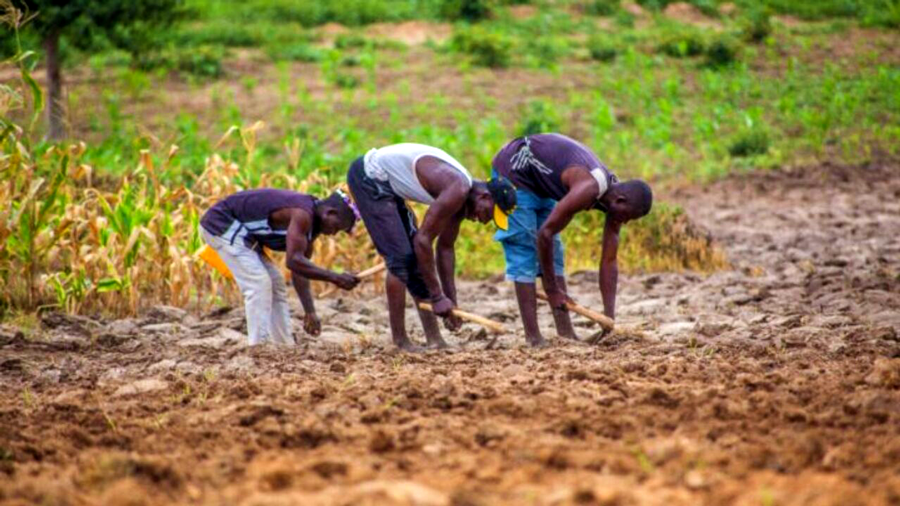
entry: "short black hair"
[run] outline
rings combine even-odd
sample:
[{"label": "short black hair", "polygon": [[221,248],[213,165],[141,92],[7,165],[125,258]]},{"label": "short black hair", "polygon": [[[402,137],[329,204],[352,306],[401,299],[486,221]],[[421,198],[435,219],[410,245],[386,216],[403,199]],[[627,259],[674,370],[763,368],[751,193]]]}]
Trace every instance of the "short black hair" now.
[{"label": "short black hair", "polygon": [[327,208],[333,208],[338,212],[342,223],[345,223],[349,227],[355,223],[356,219],[353,209],[345,202],[343,197],[338,192],[334,192],[325,199],[320,202]]},{"label": "short black hair", "polygon": [[635,214],[633,218],[640,218],[648,214],[652,208],[653,196],[651,188],[645,181],[638,179],[633,179],[618,184],[617,190],[626,197]]}]

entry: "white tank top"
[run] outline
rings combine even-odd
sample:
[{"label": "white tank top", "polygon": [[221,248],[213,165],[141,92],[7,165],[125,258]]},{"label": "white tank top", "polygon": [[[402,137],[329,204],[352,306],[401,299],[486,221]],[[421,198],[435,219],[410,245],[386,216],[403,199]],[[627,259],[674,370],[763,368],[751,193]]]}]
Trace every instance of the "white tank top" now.
[{"label": "white tank top", "polygon": [[371,150],[364,157],[366,175],[373,179],[381,181],[388,181],[396,194],[404,199],[426,204],[432,204],[435,200],[421,184],[418,179],[415,168],[418,160],[425,156],[435,157],[460,171],[465,178],[470,188],[472,184],[472,177],[463,165],[443,150],[426,145],[411,143],[402,143]]}]

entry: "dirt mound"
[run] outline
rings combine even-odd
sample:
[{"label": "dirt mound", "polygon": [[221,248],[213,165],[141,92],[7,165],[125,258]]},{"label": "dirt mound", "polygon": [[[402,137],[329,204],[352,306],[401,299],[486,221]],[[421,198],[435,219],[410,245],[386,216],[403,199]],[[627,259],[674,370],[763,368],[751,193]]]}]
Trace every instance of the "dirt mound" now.
[{"label": "dirt mound", "polygon": [[509,7],[509,12],[512,17],[516,19],[526,19],[534,16],[538,11],[537,7],[531,5],[525,4],[520,5],[514,5]]},{"label": "dirt mound", "polygon": [[435,23],[423,21],[409,21],[401,23],[379,23],[370,25],[366,28],[365,33],[370,36],[376,38],[381,38],[398,42],[408,45],[418,45],[423,44],[429,41],[437,42],[441,42],[449,38],[452,32],[452,28],[449,24],[441,23]]},{"label": "dirt mound", "polygon": [[625,2],[622,6],[623,10],[635,17],[640,18],[645,17],[647,14],[643,7],[636,3],[632,2]]},{"label": "dirt mound", "polygon": [[707,28],[721,28],[721,24],[717,20],[710,18],[694,5],[684,2],[675,2],[667,5],[662,14],[670,19],[686,24]]},{"label": "dirt mound", "polygon": [[322,25],[317,28],[318,32],[327,37],[332,37],[348,33],[351,31],[344,25],[334,22],[330,22]]}]

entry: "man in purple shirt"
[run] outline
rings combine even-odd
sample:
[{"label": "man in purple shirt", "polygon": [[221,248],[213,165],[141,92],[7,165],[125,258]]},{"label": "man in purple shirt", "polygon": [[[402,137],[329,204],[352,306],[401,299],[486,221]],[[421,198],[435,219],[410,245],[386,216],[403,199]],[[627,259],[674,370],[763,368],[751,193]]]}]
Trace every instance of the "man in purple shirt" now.
[{"label": "man in purple shirt", "polygon": [[317,266],[310,261],[314,241],[319,234],[332,235],[342,231],[349,232],[359,218],[350,199],[339,190],[324,200],[293,191],[276,189],[255,189],[236,193],[218,202],[204,214],[200,223],[202,237],[218,254],[230,271],[244,296],[250,345],[270,341],[280,344],[293,344],[285,284],[282,274],[263,252],[263,247],[276,251],[286,251],[286,267],[291,271],[292,283],[305,310],[304,329],[312,335],[318,335],[322,327],[315,311],[309,280],[320,280],[332,283],[345,290],[350,290],[359,283],[359,279],[348,273],[341,274]]},{"label": "man in purple shirt", "polygon": [[651,188],[641,180],[619,181],[589,149],[577,141],[560,134],[548,133],[527,136],[515,139],[502,148],[493,161],[494,172],[511,180],[517,189],[517,208],[508,218],[509,223],[505,229],[501,226],[495,237],[503,245],[507,268],[507,279],[515,282],[517,298],[528,343],[535,347],[547,345],[537,324],[535,278],[540,275],[552,308],[557,331],[563,337],[577,339],[565,306],[570,299],[566,293],[562,243],[558,235],[578,212],[596,209],[606,213],[599,277],[599,283],[606,315],[614,319],[618,271],[617,262],[618,236],[622,224],[647,214],[653,205]]}]

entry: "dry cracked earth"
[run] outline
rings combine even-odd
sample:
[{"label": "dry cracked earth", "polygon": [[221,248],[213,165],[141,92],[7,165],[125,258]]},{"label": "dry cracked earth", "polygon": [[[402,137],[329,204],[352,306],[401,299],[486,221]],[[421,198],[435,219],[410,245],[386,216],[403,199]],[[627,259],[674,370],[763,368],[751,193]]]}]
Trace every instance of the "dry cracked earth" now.
[{"label": "dry cracked earth", "polygon": [[[839,505],[900,504],[900,172],[895,162],[850,167],[826,166],[735,177],[708,186],[673,191],[666,198],[679,203],[725,247],[734,269],[707,275],[680,273],[622,276],[618,330],[595,346],[557,340],[549,350],[526,349],[521,331],[494,340],[470,325],[448,339],[456,349],[408,356],[390,350],[382,296],[375,294],[319,301],[324,330],[317,340],[304,337],[297,320],[299,347],[244,347],[241,309],[197,315],[159,306],[141,318],[113,321],[47,314],[39,331],[26,337],[13,326],[0,329],[0,504],[80,505],[84,504],[395,505],[580,504],[623,505]],[[519,328],[511,286],[495,282],[464,282],[460,289],[466,307]],[[583,305],[601,308],[595,272],[572,275],[570,292]],[[546,335],[553,335],[547,307],[540,316]],[[596,330],[576,317],[583,338]],[[410,310],[408,326],[419,328]]]}]

